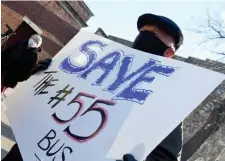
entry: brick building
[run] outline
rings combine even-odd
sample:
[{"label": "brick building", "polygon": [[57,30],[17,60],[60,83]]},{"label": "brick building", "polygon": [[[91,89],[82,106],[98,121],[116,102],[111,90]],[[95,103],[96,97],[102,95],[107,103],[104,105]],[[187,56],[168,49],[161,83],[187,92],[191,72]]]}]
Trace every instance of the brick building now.
[{"label": "brick building", "polygon": [[11,36],[7,42],[7,47],[10,46],[19,40],[28,39],[31,35],[36,33],[40,34],[43,38],[43,42],[42,49],[41,58],[54,56],[61,49],[82,27],[86,27],[88,25],[86,23],[89,18],[93,16],[93,14],[83,1],[1,1],[2,6],[1,8],[2,18],[1,16],[2,33],[4,33],[7,29],[5,25],[9,25],[16,33],[15,35]]}]

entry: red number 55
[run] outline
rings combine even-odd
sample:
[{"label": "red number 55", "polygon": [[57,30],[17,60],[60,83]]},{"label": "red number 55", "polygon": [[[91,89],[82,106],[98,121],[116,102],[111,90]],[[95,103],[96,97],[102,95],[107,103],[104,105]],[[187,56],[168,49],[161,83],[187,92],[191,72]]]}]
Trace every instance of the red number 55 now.
[{"label": "red number 55", "polygon": [[[80,115],[81,117],[90,112],[96,112],[100,114],[101,116],[101,121],[98,127],[91,135],[87,136],[80,136],[73,133],[70,129],[70,125],[64,130],[65,134],[75,141],[80,142],[80,143],[85,142],[93,138],[104,128],[107,123],[108,119],[108,112],[103,107],[99,106],[99,104],[103,104],[112,106],[115,105],[115,102],[111,100],[108,100],[98,99],[84,112]],[[84,104],[83,100],[80,99],[80,96],[83,96],[88,97],[94,99],[95,97],[96,96],[92,95],[81,92],[81,93],[78,94],[68,105],[75,103],[76,103],[80,106],[79,107],[76,113],[68,120],[62,120],[57,117],[56,113],[55,112],[52,116],[56,122],[57,121],[59,123],[67,123],[75,119],[80,113],[83,109]]]}]

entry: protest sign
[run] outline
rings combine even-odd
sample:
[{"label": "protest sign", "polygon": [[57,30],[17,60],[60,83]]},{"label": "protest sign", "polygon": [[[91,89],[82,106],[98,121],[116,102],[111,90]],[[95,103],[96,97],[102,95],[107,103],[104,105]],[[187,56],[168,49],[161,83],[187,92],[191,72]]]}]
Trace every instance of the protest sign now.
[{"label": "protest sign", "polygon": [[7,107],[6,111],[24,160],[26,161],[37,160],[47,161],[50,160],[56,161],[60,160],[67,161],[77,160],[82,161],[103,161],[119,159],[126,153],[132,153],[138,160],[143,159],[194,109],[224,80],[224,75],[182,62],[153,55],[129,48],[96,35],[84,32],[79,32],[54,58],[51,66],[47,71],[34,75],[27,81],[21,84],[14,93],[7,97],[4,102]]}]

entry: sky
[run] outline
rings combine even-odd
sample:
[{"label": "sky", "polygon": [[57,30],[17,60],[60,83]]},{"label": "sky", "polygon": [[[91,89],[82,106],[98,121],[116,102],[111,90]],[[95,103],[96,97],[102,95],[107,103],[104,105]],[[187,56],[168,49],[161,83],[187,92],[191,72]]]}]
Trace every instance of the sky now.
[{"label": "sky", "polygon": [[144,1],[130,1],[126,0],[108,1],[96,1],[90,0],[92,1],[84,1],[93,13],[95,15],[89,19],[87,23],[89,27],[83,29],[84,31],[95,32],[98,27],[102,28],[107,35],[111,35],[132,41],[134,40],[138,33],[137,26],[137,20],[139,16],[145,13],[151,13],[165,16],[171,19],[176,22],[183,32],[184,36],[184,45],[178,50],[177,54],[186,57],[190,56],[197,57],[203,59],[209,58],[216,60],[220,60],[222,57],[210,52],[209,50],[204,47],[197,47],[203,38],[202,36],[192,31],[191,30],[201,24],[205,23],[207,19],[206,14],[208,10],[211,15],[218,18],[218,16],[225,21],[225,1],[197,1],[181,1],[150,1],[152,0]]}]

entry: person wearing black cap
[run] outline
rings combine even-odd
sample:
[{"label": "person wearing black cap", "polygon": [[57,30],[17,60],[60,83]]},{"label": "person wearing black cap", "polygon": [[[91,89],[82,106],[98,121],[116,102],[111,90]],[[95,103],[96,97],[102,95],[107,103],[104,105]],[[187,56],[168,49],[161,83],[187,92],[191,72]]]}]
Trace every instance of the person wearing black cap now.
[{"label": "person wearing black cap", "polygon": [[172,57],[177,49],[182,45],[183,41],[183,35],[179,27],[171,20],[170,19],[163,16],[159,16],[151,14],[144,14],[138,18],[137,26],[139,31],[139,35],[136,38],[134,42],[132,47],[135,49],[161,56],[170,57]]},{"label": "person wearing black cap", "polygon": [[[183,35],[180,29],[173,21],[168,18],[152,14],[144,14],[138,18],[137,25],[139,33],[134,42],[132,48],[153,54],[170,58],[174,55],[176,50],[182,45],[183,41]],[[178,161],[179,155],[181,151],[182,147],[182,122],[147,156],[146,161]],[[135,161],[135,158],[131,154],[127,154],[123,156],[123,161]]]}]

